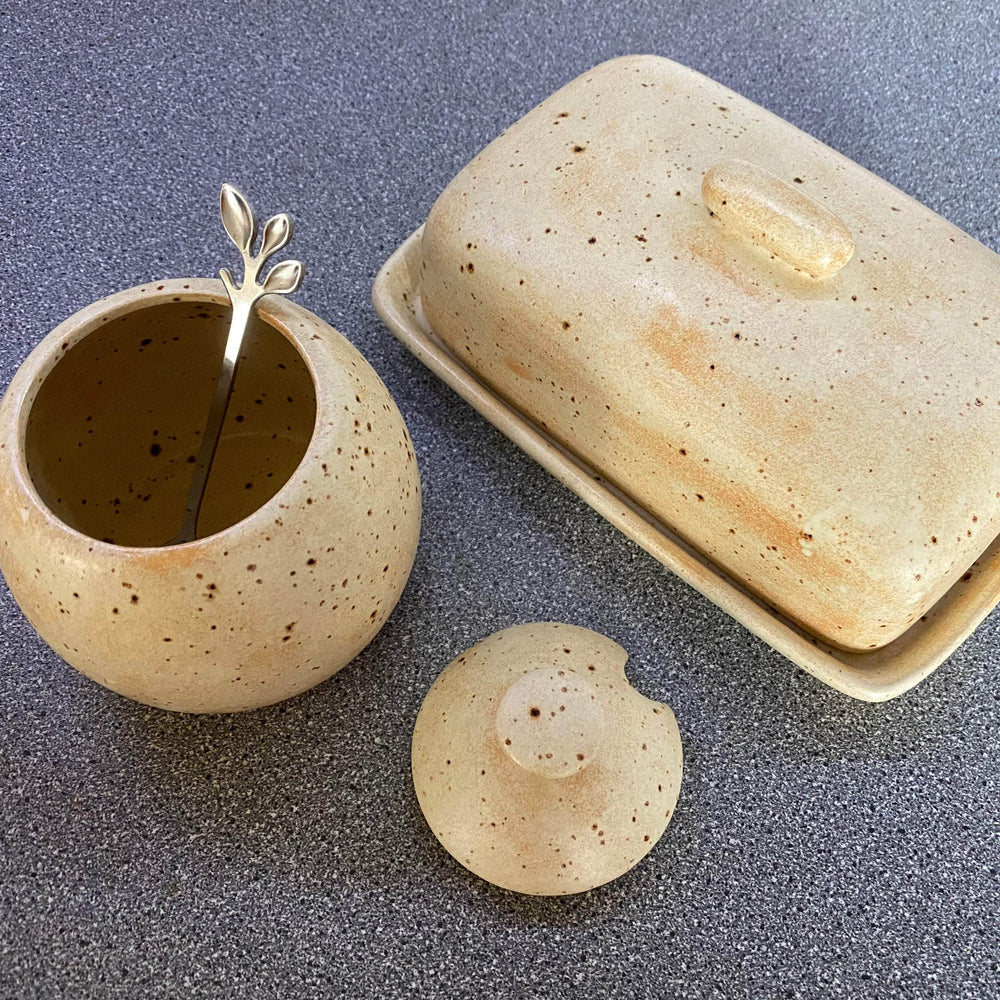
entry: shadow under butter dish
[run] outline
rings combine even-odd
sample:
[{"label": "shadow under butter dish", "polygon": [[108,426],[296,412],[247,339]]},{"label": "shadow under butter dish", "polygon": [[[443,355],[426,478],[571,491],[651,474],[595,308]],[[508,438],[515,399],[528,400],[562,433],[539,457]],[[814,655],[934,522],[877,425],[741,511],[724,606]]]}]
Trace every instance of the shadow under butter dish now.
[{"label": "shadow under butter dish", "polygon": [[0,566],[17,601],[43,638],[73,666],[121,694],[164,708],[201,712],[239,710],[272,703],[311,687],[348,663],[375,635],[395,605],[413,563],[420,521],[420,478],[405,425],[382,382],[358,352],[325,322],[288,300],[262,302],[252,322],[205,497],[196,541],[166,546],[177,531],[231,313],[220,281],[177,279],[120,293],[85,308],[50,334],[17,372],[0,408],[0,524],[3,528]]}]

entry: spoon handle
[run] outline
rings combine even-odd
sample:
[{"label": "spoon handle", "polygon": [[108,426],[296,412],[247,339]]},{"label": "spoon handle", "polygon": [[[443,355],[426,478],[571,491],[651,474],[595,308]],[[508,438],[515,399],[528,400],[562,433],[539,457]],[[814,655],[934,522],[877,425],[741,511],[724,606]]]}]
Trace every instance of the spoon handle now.
[{"label": "spoon handle", "polygon": [[194,540],[197,532],[197,524],[211,467],[216,453],[228,407],[234,381],[243,339],[249,322],[251,304],[239,299],[234,305],[232,318],[226,344],[222,367],[216,383],[215,390],[193,471],[180,531],[171,544]]},{"label": "spoon handle", "polygon": [[256,228],[253,214],[244,196],[229,184],[223,184],[220,196],[220,211],[227,233],[240,251],[244,265],[243,282],[237,286],[225,267],[220,273],[233,307],[232,317],[221,367],[192,474],[180,529],[167,545],[189,542],[197,539],[197,524],[212,466],[218,447],[232,391],[244,337],[255,302],[265,294],[292,294],[300,285],[305,269],[299,261],[289,260],[275,265],[262,283],[257,279],[266,260],[288,243],[292,234],[291,220],[283,213],[271,218],[264,226],[260,250],[254,255],[251,250]]}]

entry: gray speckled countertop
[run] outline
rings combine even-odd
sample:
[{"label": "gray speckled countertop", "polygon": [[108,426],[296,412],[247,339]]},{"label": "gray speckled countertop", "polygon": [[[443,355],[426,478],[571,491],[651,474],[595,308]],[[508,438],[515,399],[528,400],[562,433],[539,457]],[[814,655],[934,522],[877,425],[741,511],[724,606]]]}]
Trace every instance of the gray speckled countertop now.
[{"label": "gray speckled countertop", "polygon": [[[1,386],[44,333],[81,306],[112,291],[165,275],[213,275],[224,253],[214,207],[220,181],[236,181],[262,210],[288,209],[297,220],[296,252],[312,266],[298,300],[343,331],[370,359],[399,402],[417,447],[426,493],[422,542],[410,584],[389,624],[353,665],[317,689],[272,709],[231,717],[176,716],[128,702],[74,673],[33,634],[4,586],[0,595],[0,1000],[42,997],[570,996],[991,998],[1000,993],[1000,762],[1000,615],[994,614],[938,672],[908,695],[884,706],[861,705],[817,684],[681,583],[559,485],[424,370],[381,326],[369,304],[370,282],[387,255],[418,224],[450,177],[497,133],[560,85],[602,59],[636,50],[662,53],[719,79],[898,185],[994,249],[1000,248],[1000,16],[994,3],[627,3],[330,4],[276,2],[249,5],[9,3],[0,9]],[[561,619],[603,630],[631,651],[630,678],[641,691],[676,708],[688,764],[676,817],[648,859],[616,883],[578,897],[531,900],[497,890],[466,872],[439,847],[419,815],[408,775],[409,734],[422,696],[438,671],[464,647],[502,626],[537,619]]]}]

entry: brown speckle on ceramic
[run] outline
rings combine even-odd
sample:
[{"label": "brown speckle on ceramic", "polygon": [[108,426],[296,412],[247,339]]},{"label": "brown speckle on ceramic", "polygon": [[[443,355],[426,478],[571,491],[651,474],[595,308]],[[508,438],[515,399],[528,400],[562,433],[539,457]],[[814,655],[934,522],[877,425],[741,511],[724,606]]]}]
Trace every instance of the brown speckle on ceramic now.
[{"label": "brown speckle on ceramic", "polygon": [[442,671],[425,698],[415,726],[412,747],[413,778],[419,803],[435,836],[458,861],[484,879],[514,891],[540,895],[570,894],[593,888],[622,875],[648,853],[665,830],[676,805],[682,773],[682,751],[676,722],[670,708],[642,697],[629,684],[624,672],[627,653],[611,640],[585,628],[557,623],[538,623],[501,630],[460,655]]},{"label": "brown speckle on ceramic", "polygon": [[[1000,533],[1000,385],[993,376],[1000,354],[996,312],[1000,281],[997,256],[918,203],[842,156],[724,87],[666,59],[637,55],[607,62],[572,82],[507,130],[453,180],[432,209],[423,232],[418,311],[449,351],[507,403],[703,555],[767,608],[776,608],[816,639],[853,652],[883,648],[920,621]],[[769,253],[708,213],[702,179],[716,164],[744,160],[778,178],[786,218],[799,193],[843,224],[856,249],[848,263],[819,281],[776,256],[803,242],[810,226],[793,227]],[[764,182],[738,184],[731,170],[731,189],[742,193],[747,218],[767,203]],[[827,225],[832,261],[847,257],[847,243]]]},{"label": "brown speckle on ceramic", "polygon": [[420,485],[413,449],[402,418],[374,370],[343,337],[317,317],[287,299],[261,302],[250,328],[202,510],[198,540],[165,547],[177,531],[227,329],[230,309],[220,281],[186,279],[121,292],[84,309],[52,332],[21,366],[0,406],[0,438],[5,446],[0,467],[0,566],[20,607],[44,639],[65,659],[93,679],[129,697],[164,708],[198,712],[234,711],[269,704],[303,691],[342,668],[375,636],[397,602],[414,559],[420,520]]}]

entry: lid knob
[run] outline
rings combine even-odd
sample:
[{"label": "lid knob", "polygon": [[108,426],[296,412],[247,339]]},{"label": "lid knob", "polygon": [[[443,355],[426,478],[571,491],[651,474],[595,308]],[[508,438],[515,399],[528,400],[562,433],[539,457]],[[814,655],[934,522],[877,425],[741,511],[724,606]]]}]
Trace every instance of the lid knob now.
[{"label": "lid knob", "polygon": [[552,668],[539,668],[526,673],[509,686],[496,713],[496,731],[502,747],[510,758],[527,771],[549,778],[568,777],[590,765],[604,735],[605,716],[594,687],[583,678]]},{"label": "lid knob", "polygon": [[710,168],[702,180],[702,196],[706,207],[725,227],[774,254],[791,266],[816,278],[826,278],[833,275],[851,259],[855,248],[851,233],[840,219],[802,192],[760,166],[741,160],[727,160]]}]

